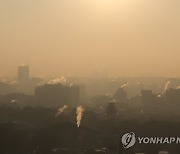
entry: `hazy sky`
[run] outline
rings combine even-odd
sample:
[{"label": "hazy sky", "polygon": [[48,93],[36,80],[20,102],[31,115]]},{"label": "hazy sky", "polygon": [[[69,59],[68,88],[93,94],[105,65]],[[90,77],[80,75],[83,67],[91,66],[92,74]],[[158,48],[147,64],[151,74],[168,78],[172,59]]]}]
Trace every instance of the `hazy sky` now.
[{"label": "hazy sky", "polygon": [[34,76],[50,75],[51,76],[58,76],[69,73],[73,75],[86,75],[90,74],[92,68],[97,70],[108,69],[109,75],[130,76],[145,75],[150,74],[156,76],[180,76],[180,0],[0,0],[0,53],[1,57],[0,62],[0,76],[10,75],[15,77],[17,66],[24,63],[28,60],[31,68],[31,74]]}]

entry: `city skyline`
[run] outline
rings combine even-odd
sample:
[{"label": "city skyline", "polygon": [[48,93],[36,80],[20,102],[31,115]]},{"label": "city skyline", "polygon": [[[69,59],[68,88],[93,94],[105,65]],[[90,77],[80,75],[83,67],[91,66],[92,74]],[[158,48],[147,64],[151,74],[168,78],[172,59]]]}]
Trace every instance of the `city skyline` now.
[{"label": "city skyline", "polygon": [[180,0],[52,0],[0,0],[0,100],[0,154],[180,154],[180,69],[180,15]]}]

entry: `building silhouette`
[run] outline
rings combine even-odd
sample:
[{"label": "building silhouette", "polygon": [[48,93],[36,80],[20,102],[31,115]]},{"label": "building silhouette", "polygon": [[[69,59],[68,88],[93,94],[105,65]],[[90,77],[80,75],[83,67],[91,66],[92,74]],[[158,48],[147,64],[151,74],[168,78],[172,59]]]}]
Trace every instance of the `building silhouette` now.
[{"label": "building silhouette", "polygon": [[127,101],[127,92],[122,88],[120,88],[115,92],[114,97],[115,101],[122,103],[126,103]]},{"label": "building silhouette", "polygon": [[79,98],[80,94],[79,90],[80,91],[78,86],[67,86],[60,84],[48,84],[38,87],[36,87],[35,92],[35,99],[36,105],[40,106],[53,107],[58,107],[62,105],[66,105],[75,106],[79,103]]},{"label": "building silhouette", "polygon": [[25,82],[29,80],[29,66],[27,65],[25,66],[19,66],[18,69],[18,81],[21,82]]},{"label": "building silhouette", "polygon": [[151,91],[153,90],[141,90],[141,98],[143,105],[148,106],[148,107],[155,104],[156,102],[156,100],[157,96]]},{"label": "building silhouette", "polygon": [[13,106],[18,107],[30,106],[34,106],[34,95],[27,95],[23,93],[11,93],[4,95],[0,95],[0,102],[1,104],[5,104],[11,107]]},{"label": "building silhouette", "polygon": [[117,109],[115,105],[115,102],[111,101],[110,101],[107,106],[106,109],[106,113],[105,113],[107,118],[110,119],[114,119],[117,115]]},{"label": "building silhouette", "polygon": [[165,97],[165,101],[168,103],[178,105],[180,104],[180,89],[175,89],[171,88],[167,90],[164,97]]}]

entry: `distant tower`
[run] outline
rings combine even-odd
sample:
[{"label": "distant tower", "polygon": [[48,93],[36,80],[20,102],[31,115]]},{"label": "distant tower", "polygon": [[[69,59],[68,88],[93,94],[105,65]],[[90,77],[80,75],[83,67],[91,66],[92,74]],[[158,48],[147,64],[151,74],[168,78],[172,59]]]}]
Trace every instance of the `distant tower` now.
[{"label": "distant tower", "polygon": [[91,75],[92,73],[92,52],[90,50],[88,57],[88,66],[87,71],[88,69],[88,74]]},{"label": "distant tower", "polygon": [[29,68],[28,64],[25,66],[19,66],[18,69],[18,81],[21,82],[27,81],[29,78]]}]

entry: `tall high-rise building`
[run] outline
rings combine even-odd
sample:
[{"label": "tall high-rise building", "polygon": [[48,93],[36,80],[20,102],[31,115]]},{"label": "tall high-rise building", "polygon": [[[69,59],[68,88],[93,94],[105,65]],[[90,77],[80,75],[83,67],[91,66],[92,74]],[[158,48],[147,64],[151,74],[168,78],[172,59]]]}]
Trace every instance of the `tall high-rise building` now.
[{"label": "tall high-rise building", "polygon": [[19,66],[18,69],[18,81],[21,82],[27,81],[29,78],[29,66],[27,65],[25,66]]}]

